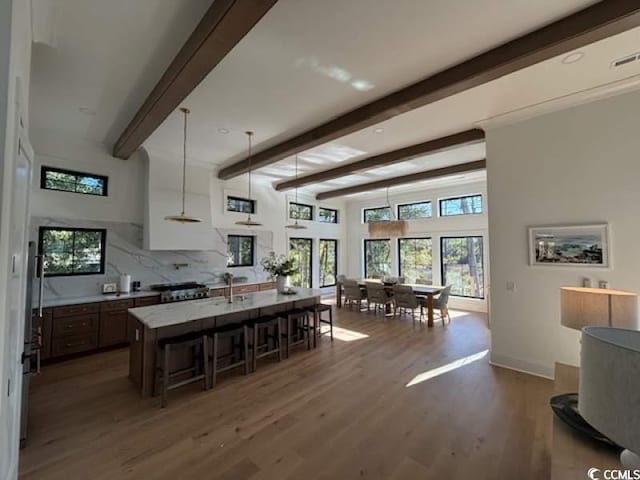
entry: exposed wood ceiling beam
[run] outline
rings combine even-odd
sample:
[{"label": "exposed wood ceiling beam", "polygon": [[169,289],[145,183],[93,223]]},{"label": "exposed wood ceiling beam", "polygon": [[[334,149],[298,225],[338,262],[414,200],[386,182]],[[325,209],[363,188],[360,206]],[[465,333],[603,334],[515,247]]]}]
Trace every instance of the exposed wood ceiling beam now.
[{"label": "exposed wood ceiling beam", "polygon": [[366,192],[389,187],[404,185],[426,180],[474,171],[486,169],[486,159],[475,161],[409,174],[385,179],[372,182],[319,193],[315,196],[317,200],[321,200],[358,193]]},{"label": "exposed wood ceiling beam", "polygon": [[115,157],[126,159],[139,148],[142,144],[194,89],[273,6],[278,0],[214,0],[198,25],[176,56],[115,144],[113,153]]},{"label": "exposed wood ceiling beam", "polygon": [[278,183],[275,188],[278,192],[311,184],[318,183],[348,175],[400,162],[407,161],[422,155],[431,154],[452,148],[479,142],[484,140],[485,136],[483,131],[479,129],[469,130],[391,151],[365,158],[358,161],[338,166],[334,168],[289,180]]},{"label": "exposed wood ceiling beam", "polygon": [[[323,124],[255,154],[251,160],[252,168],[261,168],[294,154],[376,124],[412,110],[483,84],[540,62],[636,27],[640,26],[640,3],[636,0],[605,0],[544,27],[525,35],[418,82],[330,120]],[[246,158],[219,170],[218,177],[222,179],[230,179],[246,172],[248,163]]]}]

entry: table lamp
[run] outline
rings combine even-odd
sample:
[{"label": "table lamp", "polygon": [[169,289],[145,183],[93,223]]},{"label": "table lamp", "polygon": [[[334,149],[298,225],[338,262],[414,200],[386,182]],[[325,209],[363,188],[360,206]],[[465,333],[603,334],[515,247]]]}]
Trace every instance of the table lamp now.
[{"label": "table lamp", "polygon": [[625,448],[620,457],[623,466],[628,469],[640,469],[640,434],[640,359],[640,331],[614,328],[587,327],[582,330],[579,394],[579,410],[583,418],[617,444]]},{"label": "table lamp", "polygon": [[[602,327],[617,327],[638,330],[638,302],[636,293],[620,290],[580,287],[562,287],[560,294],[561,325],[579,330],[585,327],[595,326]],[[579,393],[567,393],[552,397],[550,403],[553,410],[559,418],[580,432],[597,440],[611,444],[616,444],[594,428],[582,417],[578,404]]]}]

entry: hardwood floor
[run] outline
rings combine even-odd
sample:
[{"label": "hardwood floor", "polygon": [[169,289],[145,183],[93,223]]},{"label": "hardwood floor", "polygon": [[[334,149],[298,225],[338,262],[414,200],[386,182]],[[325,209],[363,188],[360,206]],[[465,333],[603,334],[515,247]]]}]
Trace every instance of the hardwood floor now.
[{"label": "hardwood floor", "polygon": [[[141,400],[127,379],[128,351],[115,351],[45,367],[33,383],[29,443],[22,453],[20,469],[22,479],[253,479],[512,479],[549,479],[549,439],[550,415],[547,404],[553,389],[551,381],[488,365],[488,354],[460,366],[466,358],[489,349],[489,335],[483,315],[454,312],[452,323],[444,328],[438,320],[433,329],[413,328],[410,318],[400,320],[340,309],[335,320],[340,328],[332,345],[326,336],[317,350],[296,349],[288,361],[260,363],[257,372],[245,378],[241,374],[226,376],[215,389],[205,392],[194,385],[170,393],[168,409],[158,409],[159,399]],[[417,375],[437,369],[438,376],[407,386]]]}]

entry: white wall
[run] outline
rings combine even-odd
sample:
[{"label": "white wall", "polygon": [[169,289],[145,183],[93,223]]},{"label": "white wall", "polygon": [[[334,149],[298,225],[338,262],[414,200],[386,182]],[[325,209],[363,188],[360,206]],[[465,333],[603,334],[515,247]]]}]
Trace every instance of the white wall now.
[{"label": "white wall", "polygon": [[[637,251],[640,234],[640,136],[638,132],[638,113],[640,109],[640,93],[635,92],[542,116],[515,124],[487,129],[488,193],[490,202],[489,225],[491,240],[491,285],[492,359],[494,363],[546,376],[552,376],[555,360],[576,365],[579,361],[579,332],[561,326],[559,316],[559,288],[564,285],[580,285],[583,277],[609,281],[610,287],[640,292],[640,256]],[[601,223],[608,222],[611,229],[612,268],[607,270],[558,267],[528,267],[528,227],[541,226]],[[516,282],[516,292],[507,292],[507,282]]]},{"label": "white wall", "polygon": [[[441,284],[440,238],[444,236],[457,236],[476,235],[484,237],[485,300],[451,297],[450,303],[452,307],[486,312],[487,307],[486,292],[488,292],[488,254],[489,248],[487,211],[489,207],[486,200],[486,184],[482,181],[443,188],[429,189],[390,195],[390,202],[395,213],[397,204],[425,201],[432,201],[432,218],[420,220],[410,220],[406,237],[432,237],[433,279],[434,284]],[[364,240],[369,237],[367,224],[363,224],[363,209],[387,205],[386,195],[382,194],[364,199],[349,200],[347,210],[348,235],[349,241],[347,256],[348,261],[345,274],[356,278],[364,276]],[[438,217],[438,199],[471,194],[482,194],[484,202],[484,214]],[[397,238],[391,238],[391,261],[392,275],[399,275]]]}]

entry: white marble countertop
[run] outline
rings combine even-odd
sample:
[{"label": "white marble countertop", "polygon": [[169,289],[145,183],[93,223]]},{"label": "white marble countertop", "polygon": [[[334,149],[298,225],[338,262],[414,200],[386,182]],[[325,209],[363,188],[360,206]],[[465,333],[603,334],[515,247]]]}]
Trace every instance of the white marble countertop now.
[{"label": "white marble countertop", "polygon": [[204,319],[222,316],[230,314],[299,301],[321,296],[321,290],[299,288],[294,295],[282,295],[275,290],[270,290],[246,294],[244,302],[238,299],[229,304],[226,298],[219,297],[163,304],[129,309],[130,313],[146,326],[150,328],[159,328]]},{"label": "white marble countertop", "polygon": [[[86,303],[92,303],[119,300],[133,299],[138,298],[154,296],[158,296],[160,292],[148,291],[141,291],[137,292],[132,292],[128,294],[101,294],[89,296],[52,298],[44,299],[43,304],[43,308],[61,306],[76,305]],[[38,303],[37,289],[36,287],[33,298],[33,308],[38,308]]]}]

